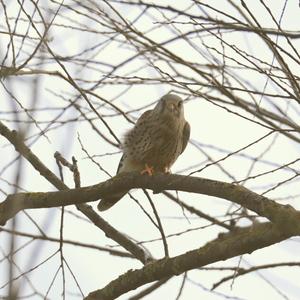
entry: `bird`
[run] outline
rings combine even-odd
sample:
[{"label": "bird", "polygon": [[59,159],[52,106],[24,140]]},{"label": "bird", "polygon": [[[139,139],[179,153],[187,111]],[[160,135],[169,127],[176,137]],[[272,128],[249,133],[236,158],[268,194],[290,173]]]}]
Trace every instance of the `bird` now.
[{"label": "bird", "polygon": [[[153,109],[145,111],[136,122],[133,128],[124,135],[122,146],[123,153],[117,170],[117,174],[135,171],[151,176],[156,173],[170,173],[170,169],[180,155],[186,148],[190,135],[190,125],[185,119],[184,114],[183,101],[177,94],[169,93],[161,97]],[[128,191],[121,191],[101,199],[97,207],[99,211],[104,211],[110,208],[120,200]]]}]

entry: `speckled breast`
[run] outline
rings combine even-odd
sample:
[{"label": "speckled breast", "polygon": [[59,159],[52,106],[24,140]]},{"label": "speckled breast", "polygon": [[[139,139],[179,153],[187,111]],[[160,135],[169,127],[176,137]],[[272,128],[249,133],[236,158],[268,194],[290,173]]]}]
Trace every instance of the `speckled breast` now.
[{"label": "speckled breast", "polygon": [[173,128],[161,126],[157,126],[158,124],[155,126],[145,126],[142,131],[141,128],[135,128],[134,132],[129,133],[125,142],[127,145],[130,144],[127,154],[135,160],[154,167],[154,170],[164,172],[165,170],[170,168],[180,154],[181,146],[179,142],[180,135],[177,128]]}]

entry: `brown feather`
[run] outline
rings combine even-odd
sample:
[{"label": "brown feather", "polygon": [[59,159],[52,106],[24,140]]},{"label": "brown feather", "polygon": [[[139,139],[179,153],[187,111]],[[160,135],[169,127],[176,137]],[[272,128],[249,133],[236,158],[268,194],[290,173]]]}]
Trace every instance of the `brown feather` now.
[{"label": "brown feather", "polygon": [[[190,134],[190,128],[189,123],[185,121],[184,116],[181,98],[172,94],[168,94],[161,98],[153,110],[149,110],[143,113],[136,123],[134,127],[125,135],[123,145],[123,156],[121,159],[117,173],[121,173],[133,171],[140,171],[144,170],[146,164],[154,169],[154,172],[167,172],[187,146]],[[102,211],[108,209],[120,200],[128,191],[122,191],[101,200],[97,208]]]}]

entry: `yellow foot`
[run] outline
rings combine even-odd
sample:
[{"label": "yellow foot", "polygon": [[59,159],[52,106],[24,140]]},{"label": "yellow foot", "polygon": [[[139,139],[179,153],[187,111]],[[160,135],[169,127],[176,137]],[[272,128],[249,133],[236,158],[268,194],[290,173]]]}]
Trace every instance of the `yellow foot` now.
[{"label": "yellow foot", "polygon": [[145,174],[149,174],[147,175],[152,176],[154,173],[154,167],[150,166],[147,165],[149,164],[145,164],[145,169],[141,171],[141,175]]}]

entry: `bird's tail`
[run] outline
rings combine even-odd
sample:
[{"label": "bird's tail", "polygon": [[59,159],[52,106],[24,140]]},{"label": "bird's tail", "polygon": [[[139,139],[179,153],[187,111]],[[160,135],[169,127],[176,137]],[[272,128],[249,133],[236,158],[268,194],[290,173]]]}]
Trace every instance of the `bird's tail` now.
[{"label": "bird's tail", "polygon": [[110,197],[104,198],[99,202],[97,207],[99,211],[103,211],[107,210],[117,203],[128,191],[123,192],[115,194]]},{"label": "bird's tail", "polygon": [[[99,211],[103,211],[107,210],[117,203],[128,191],[121,191],[117,193],[113,193],[111,196],[101,199],[101,201],[99,202],[97,207]],[[121,158],[118,166],[117,173],[118,174],[120,173],[124,165],[125,155],[123,154]]]}]

